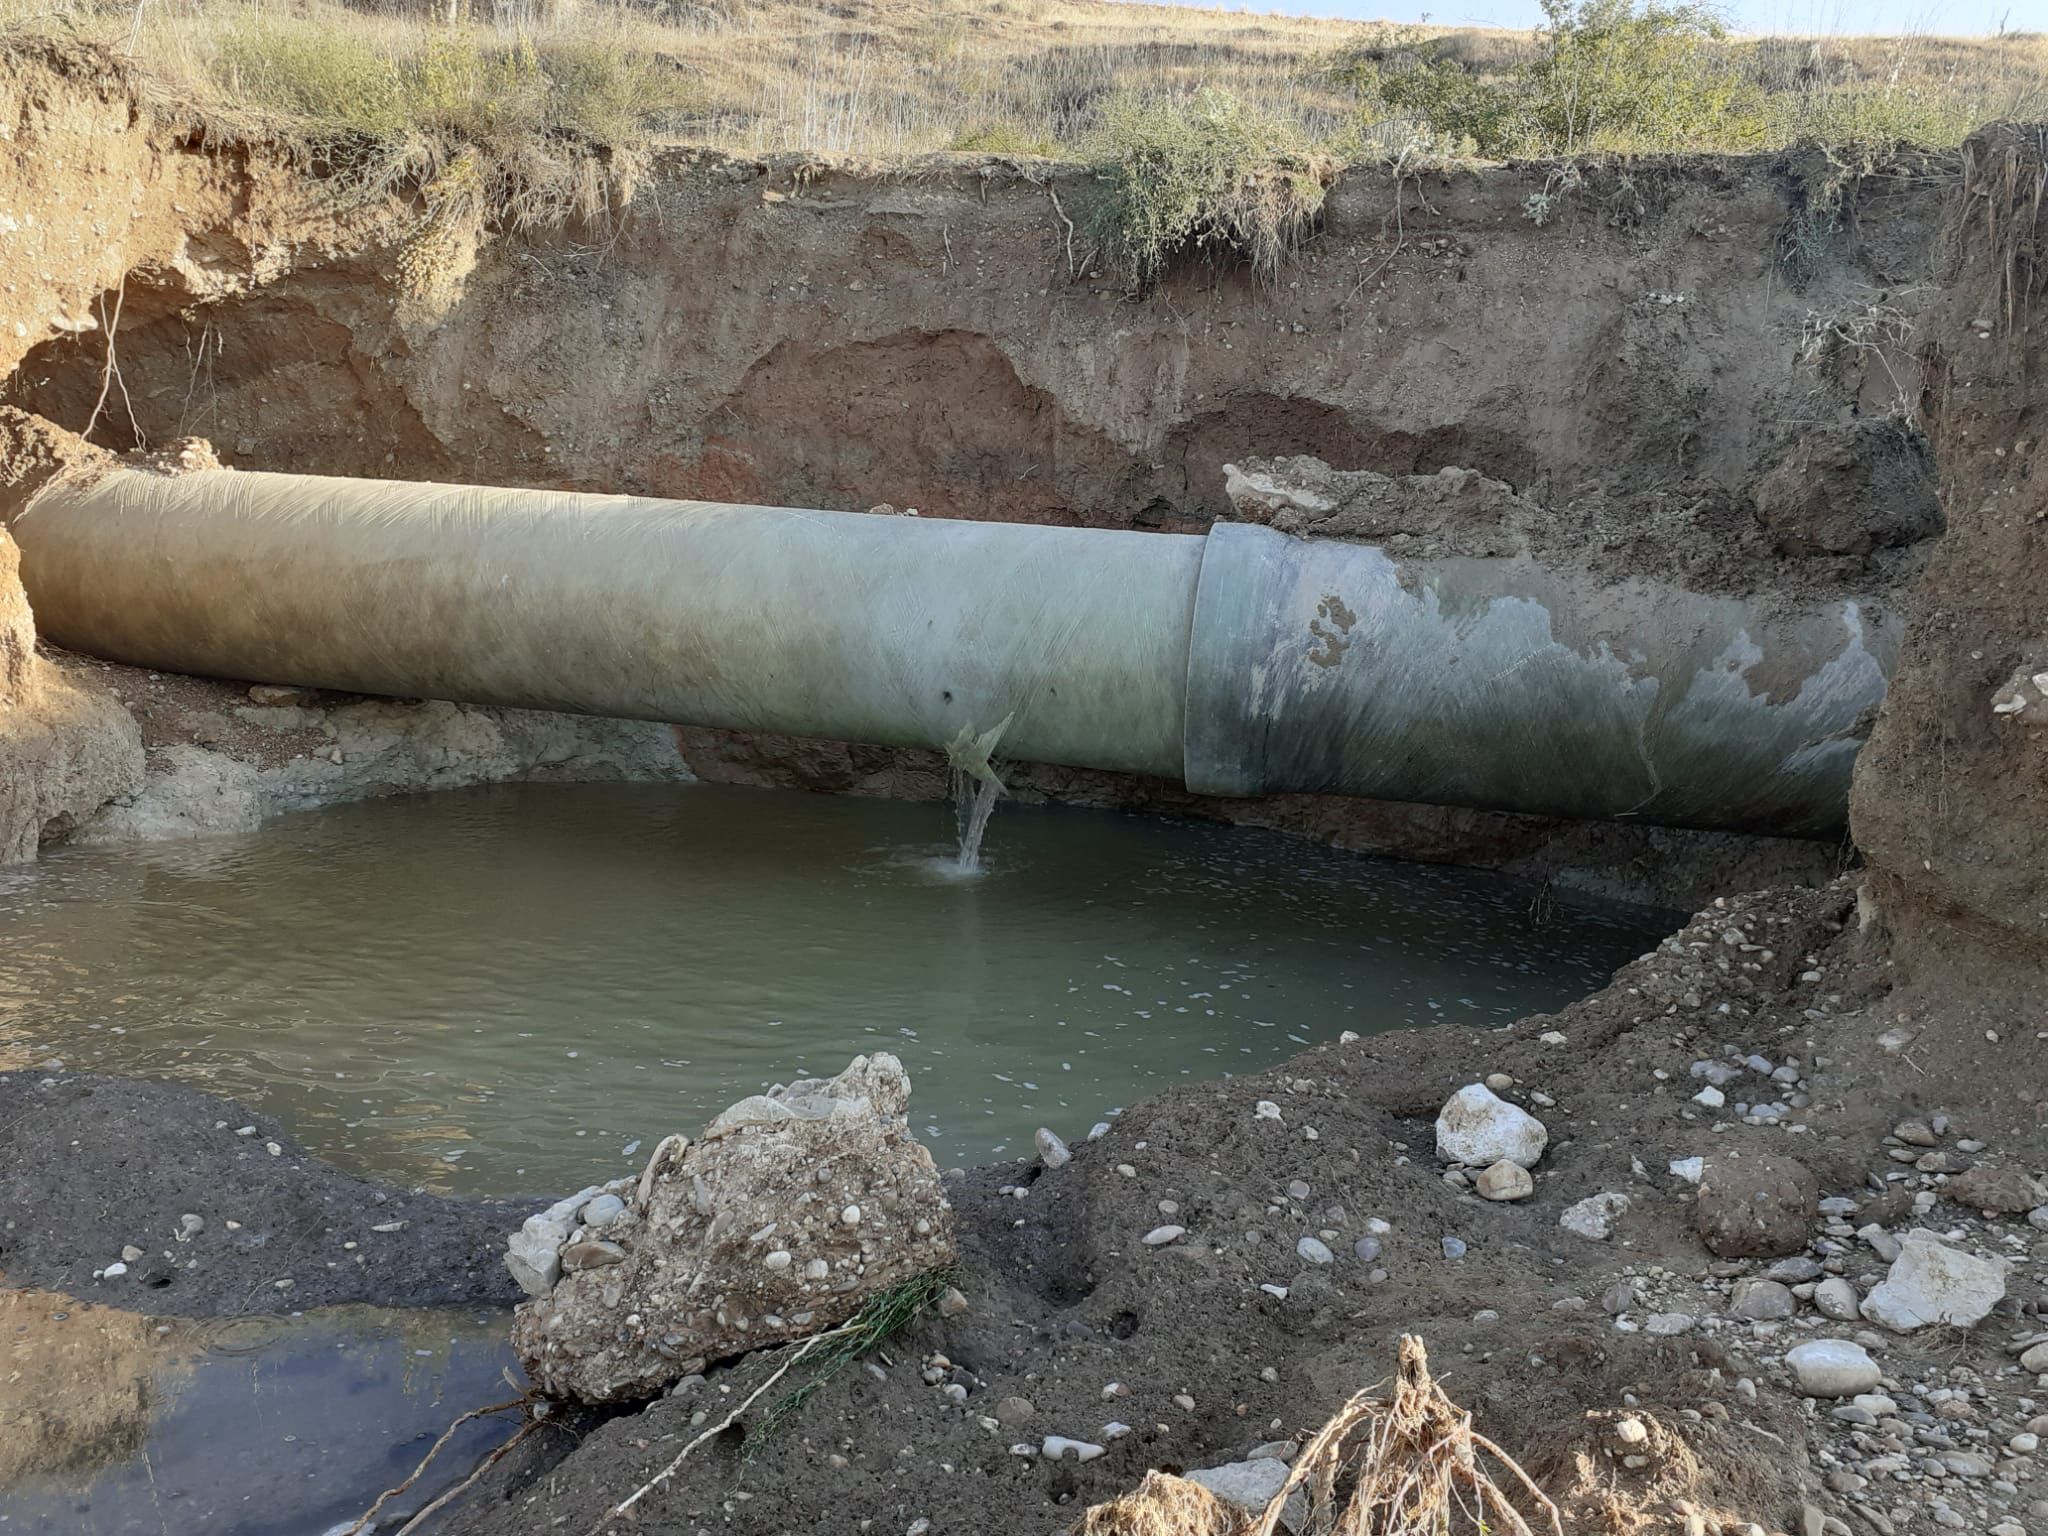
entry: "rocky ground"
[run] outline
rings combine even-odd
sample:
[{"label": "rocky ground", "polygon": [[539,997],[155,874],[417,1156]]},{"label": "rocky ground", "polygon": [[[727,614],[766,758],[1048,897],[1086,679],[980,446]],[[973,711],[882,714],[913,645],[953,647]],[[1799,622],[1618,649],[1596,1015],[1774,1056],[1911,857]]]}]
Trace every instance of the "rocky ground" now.
[{"label": "rocky ground", "polygon": [[[948,1173],[966,1310],[923,1319],[876,1356],[830,1381],[772,1436],[751,1438],[780,1392],[767,1393],[635,1510],[649,1530],[962,1530],[1055,1531],[1151,1469],[1209,1470],[1240,1491],[1272,1485],[1299,1441],[1351,1392],[1386,1377],[1401,1333],[1424,1337],[1448,1391],[1567,1506],[1569,1530],[2048,1530],[2048,1488],[2036,1487],[2048,1208],[2035,1177],[2048,1158],[2028,1102],[2045,1047],[2030,1028],[1927,1037],[1899,1016],[1849,883],[1718,903],[1583,1004],[1494,1033],[1419,1032],[1332,1043],[1258,1077],[1185,1086],[1136,1106],[1059,1159]],[[73,1077],[54,1067],[0,1078],[6,1278],[165,1313],[266,1309],[348,1299],[400,1304],[510,1297],[498,1250],[525,1208],[438,1201],[357,1183],[302,1155],[260,1118],[184,1090]],[[736,1407],[788,1356],[771,1350],[692,1374],[647,1408],[573,1414],[530,1439],[460,1505],[452,1529],[493,1534],[585,1528]],[[1511,1124],[1505,1142],[1439,1141],[1438,1112],[1457,1090]],[[1534,1164],[1526,1181],[1493,1166],[1501,1152]]]}]

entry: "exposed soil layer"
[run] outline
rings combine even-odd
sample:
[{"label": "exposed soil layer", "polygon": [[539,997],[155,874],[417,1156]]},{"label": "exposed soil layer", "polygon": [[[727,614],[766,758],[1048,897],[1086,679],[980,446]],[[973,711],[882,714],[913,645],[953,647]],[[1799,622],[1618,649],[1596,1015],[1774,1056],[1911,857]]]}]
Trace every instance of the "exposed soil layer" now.
[{"label": "exposed soil layer", "polygon": [[[41,1069],[0,1074],[0,1280],[169,1317],[282,1312],[345,1303],[428,1306],[514,1301],[519,1293],[502,1263],[503,1236],[534,1208],[516,1201],[463,1201],[376,1186],[348,1176],[305,1153],[269,1117],[180,1085],[74,1074],[51,1062]],[[102,1278],[101,1272],[122,1262],[124,1247],[143,1250],[121,1274]]]},{"label": "exposed soil layer", "polygon": [[1971,142],[1967,177],[1949,233],[1943,297],[1930,319],[1921,408],[1934,439],[1951,533],[1936,546],[1878,730],[1859,763],[1853,800],[1854,829],[1876,872],[1875,888],[1896,937],[1899,964],[1930,1005],[1980,990],[1993,974],[2038,998],[2048,973],[2048,677],[2048,480],[2041,472],[2043,430],[2048,430],[2048,330],[2048,235],[2042,223],[2043,129],[1988,131]]}]

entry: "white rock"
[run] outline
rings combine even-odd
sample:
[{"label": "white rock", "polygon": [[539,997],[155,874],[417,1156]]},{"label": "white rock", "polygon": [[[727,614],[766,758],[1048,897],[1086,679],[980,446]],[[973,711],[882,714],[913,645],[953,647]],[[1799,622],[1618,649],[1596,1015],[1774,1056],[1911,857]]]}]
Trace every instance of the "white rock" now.
[{"label": "white rock", "polygon": [[1540,1121],[1520,1108],[1499,1098],[1483,1084],[1473,1083],[1457,1091],[1444,1105],[1436,1121],[1436,1146],[1439,1157],[1445,1161],[1483,1167],[1505,1160],[1527,1169],[1535,1166],[1548,1142],[1548,1131]]},{"label": "white rock", "polygon": [[1533,1178],[1525,1168],[1511,1160],[1503,1159],[1482,1170],[1475,1182],[1476,1191],[1485,1199],[1497,1202],[1511,1202],[1529,1198],[1534,1192]]},{"label": "white rock", "polygon": [[1334,1255],[1328,1246],[1313,1236],[1304,1236],[1297,1242],[1297,1253],[1305,1261],[1314,1265],[1327,1265],[1333,1262]]},{"label": "white rock", "polygon": [[1034,1134],[1034,1141],[1042,1163],[1048,1169],[1058,1169],[1071,1162],[1071,1152],[1062,1139],[1048,1128],[1041,1127]]},{"label": "white rock", "polygon": [[1162,1225],[1151,1230],[1141,1239],[1144,1245],[1150,1247],[1159,1247],[1172,1243],[1185,1234],[1186,1228],[1176,1225]]},{"label": "white rock", "polygon": [[125,1276],[128,1272],[127,1263],[117,1261],[106,1266],[101,1272],[103,1278],[111,1279]]},{"label": "white rock", "polygon": [[1982,1259],[1944,1244],[1930,1234],[1917,1230],[1907,1233],[1885,1279],[1862,1300],[1862,1317],[1898,1333],[1936,1324],[1970,1327],[1984,1318],[2005,1295],[2006,1263],[2001,1259]]},{"label": "white rock", "polygon": [[590,1228],[603,1228],[616,1221],[625,1212],[625,1202],[615,1194],[605,1193],[587,1202],[582,1208],[580,1218],[583,1225]]},{"label": "white rock", "polygon": [[1105,1455],[1106,1451],[1103,1445],[1057,1435],[1048,1435],[1042,1442],[1042,1454],[1050,1460],[1063,1460],[1070,1454],[1079,1462],[1091,1461]]},{"label": "white rock", "polygon": [[1238,1462],[1187,1472],[1185,1478],[1204,1487],[1221,1499],[1253,1513],[1262,1513],[1288,1480],[1290,1469],[1284,1461],[1265,1459]]},{"label": "white rock", "polygon": [[1630,1201],[1627,1195],[1616,1192],[1604,1192],[1578,1202],[1565,1210],[1560,1217],[1560,1226],[1576,1235],[1592,1240],[1605,1240],[1611,1235],[1614,1222],[1630,1208]]},{"label": "white rock", "polygon": [[1786,1362],[1800,1391],[1807,1396],[1830,1398],[1849,1397],[1872,1390],[1881,1383],[1881,1371],[1862,1346],[1849,1340],[1817,1339],[1800,1344],[1787,1353]]},{"label": "white rock", "polygon": [[1824,1279],[1815,1286],[1812,1298],[1814,1306],[1823,1316],[1836,1321],[1853,1321],[1860,1315],[1860,1298],[1852,1282],[1839,1276]]},{"label": "white rock", "polygon": [[509,1271],[529,1296],[546,1297],[562,1275],[558,1253],[575,1228],[580,1210],[604,1193],[601,1186],[591,1186],[529,1217],[508,1240],[505,1262]]},{"label": "white rock", "polygon": [[1670,1174],[1688,1183],[1696,1185],[1700,1183],[1704,1173],[1704,1158],[1695,1156],[1687,1158],[1671,1160],[1668,1165]]},{"label": "white rock", "polygon": [[1709,1085],[1693,1095],[1694,1102],[1711,1109],[1717,1109],[1723,1107],[1727,1101],[1725,1095],[1719,1088]]}]

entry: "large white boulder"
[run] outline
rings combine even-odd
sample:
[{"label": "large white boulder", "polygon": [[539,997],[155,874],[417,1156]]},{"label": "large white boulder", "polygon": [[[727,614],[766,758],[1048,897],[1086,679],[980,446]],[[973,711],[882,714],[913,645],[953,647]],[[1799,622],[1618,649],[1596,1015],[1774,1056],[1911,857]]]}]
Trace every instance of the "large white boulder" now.
[{"label": "large white boulder", "polygon": [[1947,1245],[1926,1231],[1914,1230],[1904,1235],[1899,1253],[1885,1278],[1862,1300],[1862,1317],[1895,1332],[1908,1332],[1937,1323],[1967,1328],[1982,1320],[2005,1295],[2007,1266],[2003,1259],[1978,1257]]},{"label": "large white boulder", "polygon": [[907,1126],[908,1080],[893,1055],[857,1057],[836,1079],[804,1081],[744,1100],[721,1113],[694,1144],[678,1134],[659,1143],[639,1179],[612,1188],[625,1207],[594,1226],[583,1210],[593,1192],[570,1198],[529,1221],[509,1244],[507,1264],[525,1287],[548,1283],[515,1314],[513,1343],[534,1383],[547,1395],[598,1403],[650,1397],[710,1361],[801,1338],[846,1322],[870,1296],[953,1261],[952,1215],[931,1156]]},{"label": "large white boulder", "polygon": [[1547,1145],[1548,1129],[1531,1114],[1502,1099],[1480,1082],[1458,1089],[1443,1106],[1436,1121],[1436,1149],[1442,1160],[1483,1168],[1504,1160],[1528,1169],[1535,1166]]}]

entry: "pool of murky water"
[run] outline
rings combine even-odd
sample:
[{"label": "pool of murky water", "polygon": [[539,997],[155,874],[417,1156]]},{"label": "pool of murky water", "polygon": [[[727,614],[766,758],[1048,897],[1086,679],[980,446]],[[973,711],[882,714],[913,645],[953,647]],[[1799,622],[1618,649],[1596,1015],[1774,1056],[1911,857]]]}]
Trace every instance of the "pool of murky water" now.
[{"label": "pool of murky water", "polygon": [[[0,1533],[75,1536],[320,1536],[361,1516],[381,1492],[402,1482],[459,1414],[516,1396],[501,1374],[513,1361],[502,1314],[338,1308],[292,1316],[206,1320],[158,1319],[44,1292],[0,1292]],[[425,1476],[379,1516],[387,1530],[466,1475],[482,1453],[512,1433],[520,1420],[505,1414],[458,1428]]]},{"label": "pool of murky water", "polygon": [[549,1191],[627,1172],[641,1147],[777,1080],[836,1072],[858,1051],[893,1050],[911,1071],[914,1127],[944,1164],[1025,1153],[1040,1123],[1072,1136],[1131,1100],[1180,1079],[1256,1070],[1334,1036],[1449,1021],[1493,1025],[1584,996],[1671,927],[1670,913],[1551,897],[1507,878],[1356,857],[1260,831],[1063,808],[1002,805],[989,829],[982,877],[964,881],[947,871],[950,808],[711,786],[513,786],[377,801],[282,817],[249,834],[115,849],[69,849],[0,876],[0,1068],[42,1064],[189,1081],[266,1108],[313,1149],[354,1172],[473,1193]]}]

